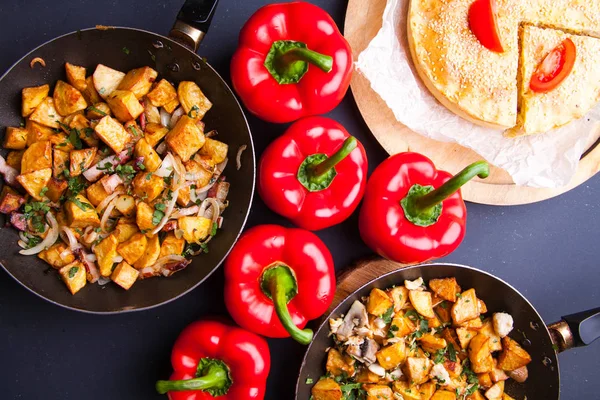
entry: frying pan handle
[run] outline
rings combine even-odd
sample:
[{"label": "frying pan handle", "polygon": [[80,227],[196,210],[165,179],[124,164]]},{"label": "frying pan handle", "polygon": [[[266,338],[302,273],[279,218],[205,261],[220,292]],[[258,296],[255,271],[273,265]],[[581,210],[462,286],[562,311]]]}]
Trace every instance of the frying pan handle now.
[{"label": "frying pan handle", "polygon": [[558,351],[563,351],[574,347],[587,346],[600,337],[600,308],[593,309],[574,314],[563,316],[561,321],[548,326],[553,341],[558,347]]},{"label": "frying pan handle", "polygon": [[201,42],[208,30],[219,0],[186,0],[178,14],[177,19],[169,35],[172,38],[178,41],[195,52],[196,52]]}]

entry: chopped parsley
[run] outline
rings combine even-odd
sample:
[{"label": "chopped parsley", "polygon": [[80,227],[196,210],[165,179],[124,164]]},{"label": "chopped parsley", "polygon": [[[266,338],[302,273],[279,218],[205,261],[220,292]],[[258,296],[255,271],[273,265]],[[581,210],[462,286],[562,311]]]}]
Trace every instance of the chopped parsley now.
[{"label": "chopped parsley", "polygon": [[439,349],[435,354],[433,360],[435,364],[439,364],[444,362],[445,355],[446,351],[446,349]]},{"label": "chopped parsley", "polygon": [[148,182],[151,178],[152,176],[152,173],[148,173],[145,178]]},{"label": "chopped parsley", "polygon": [[122,49],[123,53],[126,53],[124,54],[128,55],[130,54],[130,50],[127,47],[123,47]]},{"label": "chopped parsley", "polygon": [[39,193],[39,196],[44,196],[47,192],[49,188],[46,186],[42,188]]},{"label": "chopped parsley", "polygon": [[145,165],[143,164],[143,160],[141,159],[136,161],[136,166],[138,169],[142,171],[146,169]]},{"label": "chopped parsley", "polygon": [[343,400],[351,400],[366,399],[366,391],[362,387],[362,383],[349,383],[341,385],[342,395]]},{"label": "chopped parsley", "polygon": [[28,234],[27,232],[24,232],[25,237],[28,239],[27,246],[25,247],[30,248],[34,247],[40,243],[41,243],[42,239],[40,237]]},{"label": "chopped parsley", "polygon": [[391,325],[388,331],[387,337],[389,338],[393,338],[395,335],[395,331],[396,333],[399,329],[399,327],[395,325]]},{"label": "chopped parsley", "polygon": [[50,208],[47,202],[32,202],[24,204],[24,216],[25,220],[29,220],[33,228],[36,232],[41,233],[45,232],[45,214],[49,212]]},{"label": "chopped parsley", "polygon": [[70,279],[74,278],[74,277],[77,273],[79,269],[79,267],[71,267],[68,272],[68,276]]},{"label": "chopped parsley", "polygon": [[68,138],[69,142],[76,148],[74,149],[82,149],[83,146],[80,138],[80,134],[78,129],[74,128],[72,130],[71,128]]},{"label": "chopped parsley", "polygon": [[197,115],[200,109],[199,108],[197,105],[193,105],[193,106],[188,113],[188,117],[193,118],[195,118]]},{"label": "chopped parsley", "polygon": [[306,378],[305,383],[308,384],[313,384],[314,382],[315,381],[311,378]]},{"label": "chopped parsley", "polygon": [[126,184],[130,182],[135,176],[136,172],[134,168],[130,165],[119,165],[114,169],[117,174]]},{"label": "chopped parsley", "polygon": [[[211,236],[215,236],[217,233],[218,226],[217,223],[213,223],[212,226],[211,232],[210,234]],[[390,321],[391,323],[391,320]]]},{"label": "chopped parsley", "polygon": [[86,211],[93,208],[90,204],[82,202],[79,198],[75,197],[73,197],[68,200],[78,207],[85,212]]},{"label": "chopped parsley", "polygon": [[69,191],[71,196],[73,197],[80,193],[81,191],[85,189],[85,183],[78,177],[71,177],[73,178],[69,178],[67,182]]},{"label": "chopped parsley", "polygon": [[83,129],[83,133],[84,133],[86,137],[92,137],[94,133],[94,131],[93,129],[88,127]]},{"label": "chopped parsley", "polygon": [[165,204],[161,203],[158,203],[154,206],[155,210],[153,214],[153,218],[152,221],[153,225],[158,225],[161,221],[165,215],[165,212],[164,212],[166,208]]},{"label": "chopped parsley", "polygon": [[457,361],[456,349],[455,349],[453,344],[451,343],[449,343],[446,349],[447,349],[448,356],[450,360],[450,361],[455,362]]},{"label": "chopped parsley", "polygon": [[387,324],[391,323],[392,319],[392,315],[394,310],[394,308],[392,305],[385,313],[380,316],[381,319]]}]

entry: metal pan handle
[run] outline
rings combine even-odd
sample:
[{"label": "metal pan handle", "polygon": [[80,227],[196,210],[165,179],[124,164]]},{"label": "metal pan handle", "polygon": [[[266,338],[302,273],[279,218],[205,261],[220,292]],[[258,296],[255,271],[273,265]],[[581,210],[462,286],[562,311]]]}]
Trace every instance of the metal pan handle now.
[{"label": "metal pan handle", "polygon": [[562,320],[548,326],[553,342],[557,345],[559,353],[574,347],[579,347],[588,345],[600,337],[600,308],[593,309],[562,317]]},{"label": "metal pan handle", "polygon": [[219,0],[186,0],[178,14],[177,19],[169,35],[172,38],[178,41],[195,52],[197,51],[200,44],[205,35],[208,31],[212,18],[216,10],[217,6]]}]

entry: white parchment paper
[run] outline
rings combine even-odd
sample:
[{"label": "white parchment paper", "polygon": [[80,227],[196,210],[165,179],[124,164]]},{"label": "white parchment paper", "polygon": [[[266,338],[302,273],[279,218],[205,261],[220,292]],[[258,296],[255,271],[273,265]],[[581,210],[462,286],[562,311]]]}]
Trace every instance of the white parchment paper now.
[{"label": "white parchment paper", "polygon": [[438,141],[455,142],[476,152],[489,162],[506,170],[512,177],[517,185],[554,188],[567,185],[575,173],[582,154],[596,138],[592,133],[600,118],[600,107],[595,108],[583,118],[560,128],[544,134],[514,138],[504,137],[502,131],[479,126],[463,119],[447,109],[432,96],[413,69],[411,56],[406,36],[408,0],[388,0],[384,14],[382,28],[364,51],[358,56],[357,69],[370,81],[372,89],[379,94],[393,112],[397,120],[419,134]]}]

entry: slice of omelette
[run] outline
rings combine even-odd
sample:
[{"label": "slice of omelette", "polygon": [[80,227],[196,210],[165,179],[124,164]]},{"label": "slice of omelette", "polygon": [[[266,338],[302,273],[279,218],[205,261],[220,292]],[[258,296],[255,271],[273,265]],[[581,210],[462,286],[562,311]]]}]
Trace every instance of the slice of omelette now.
[{"label": "slice of omelette", "polygon": [[[600,99],[600,39],[586,36],[571,35],[559,30],[539,28],[532,26],[523,26],[521,34],[520,93],[520,108],[517,127],[509,132],[509,136],[519,136],[545,132],[564,125],[576,119],[580,118],[596,105]],[[535,93],[530,88],[530,80],[538,66],[546,56],[566,38],[571,39],[576,47],[576,59],[571,73],[554,89],[546,93]]]}]

